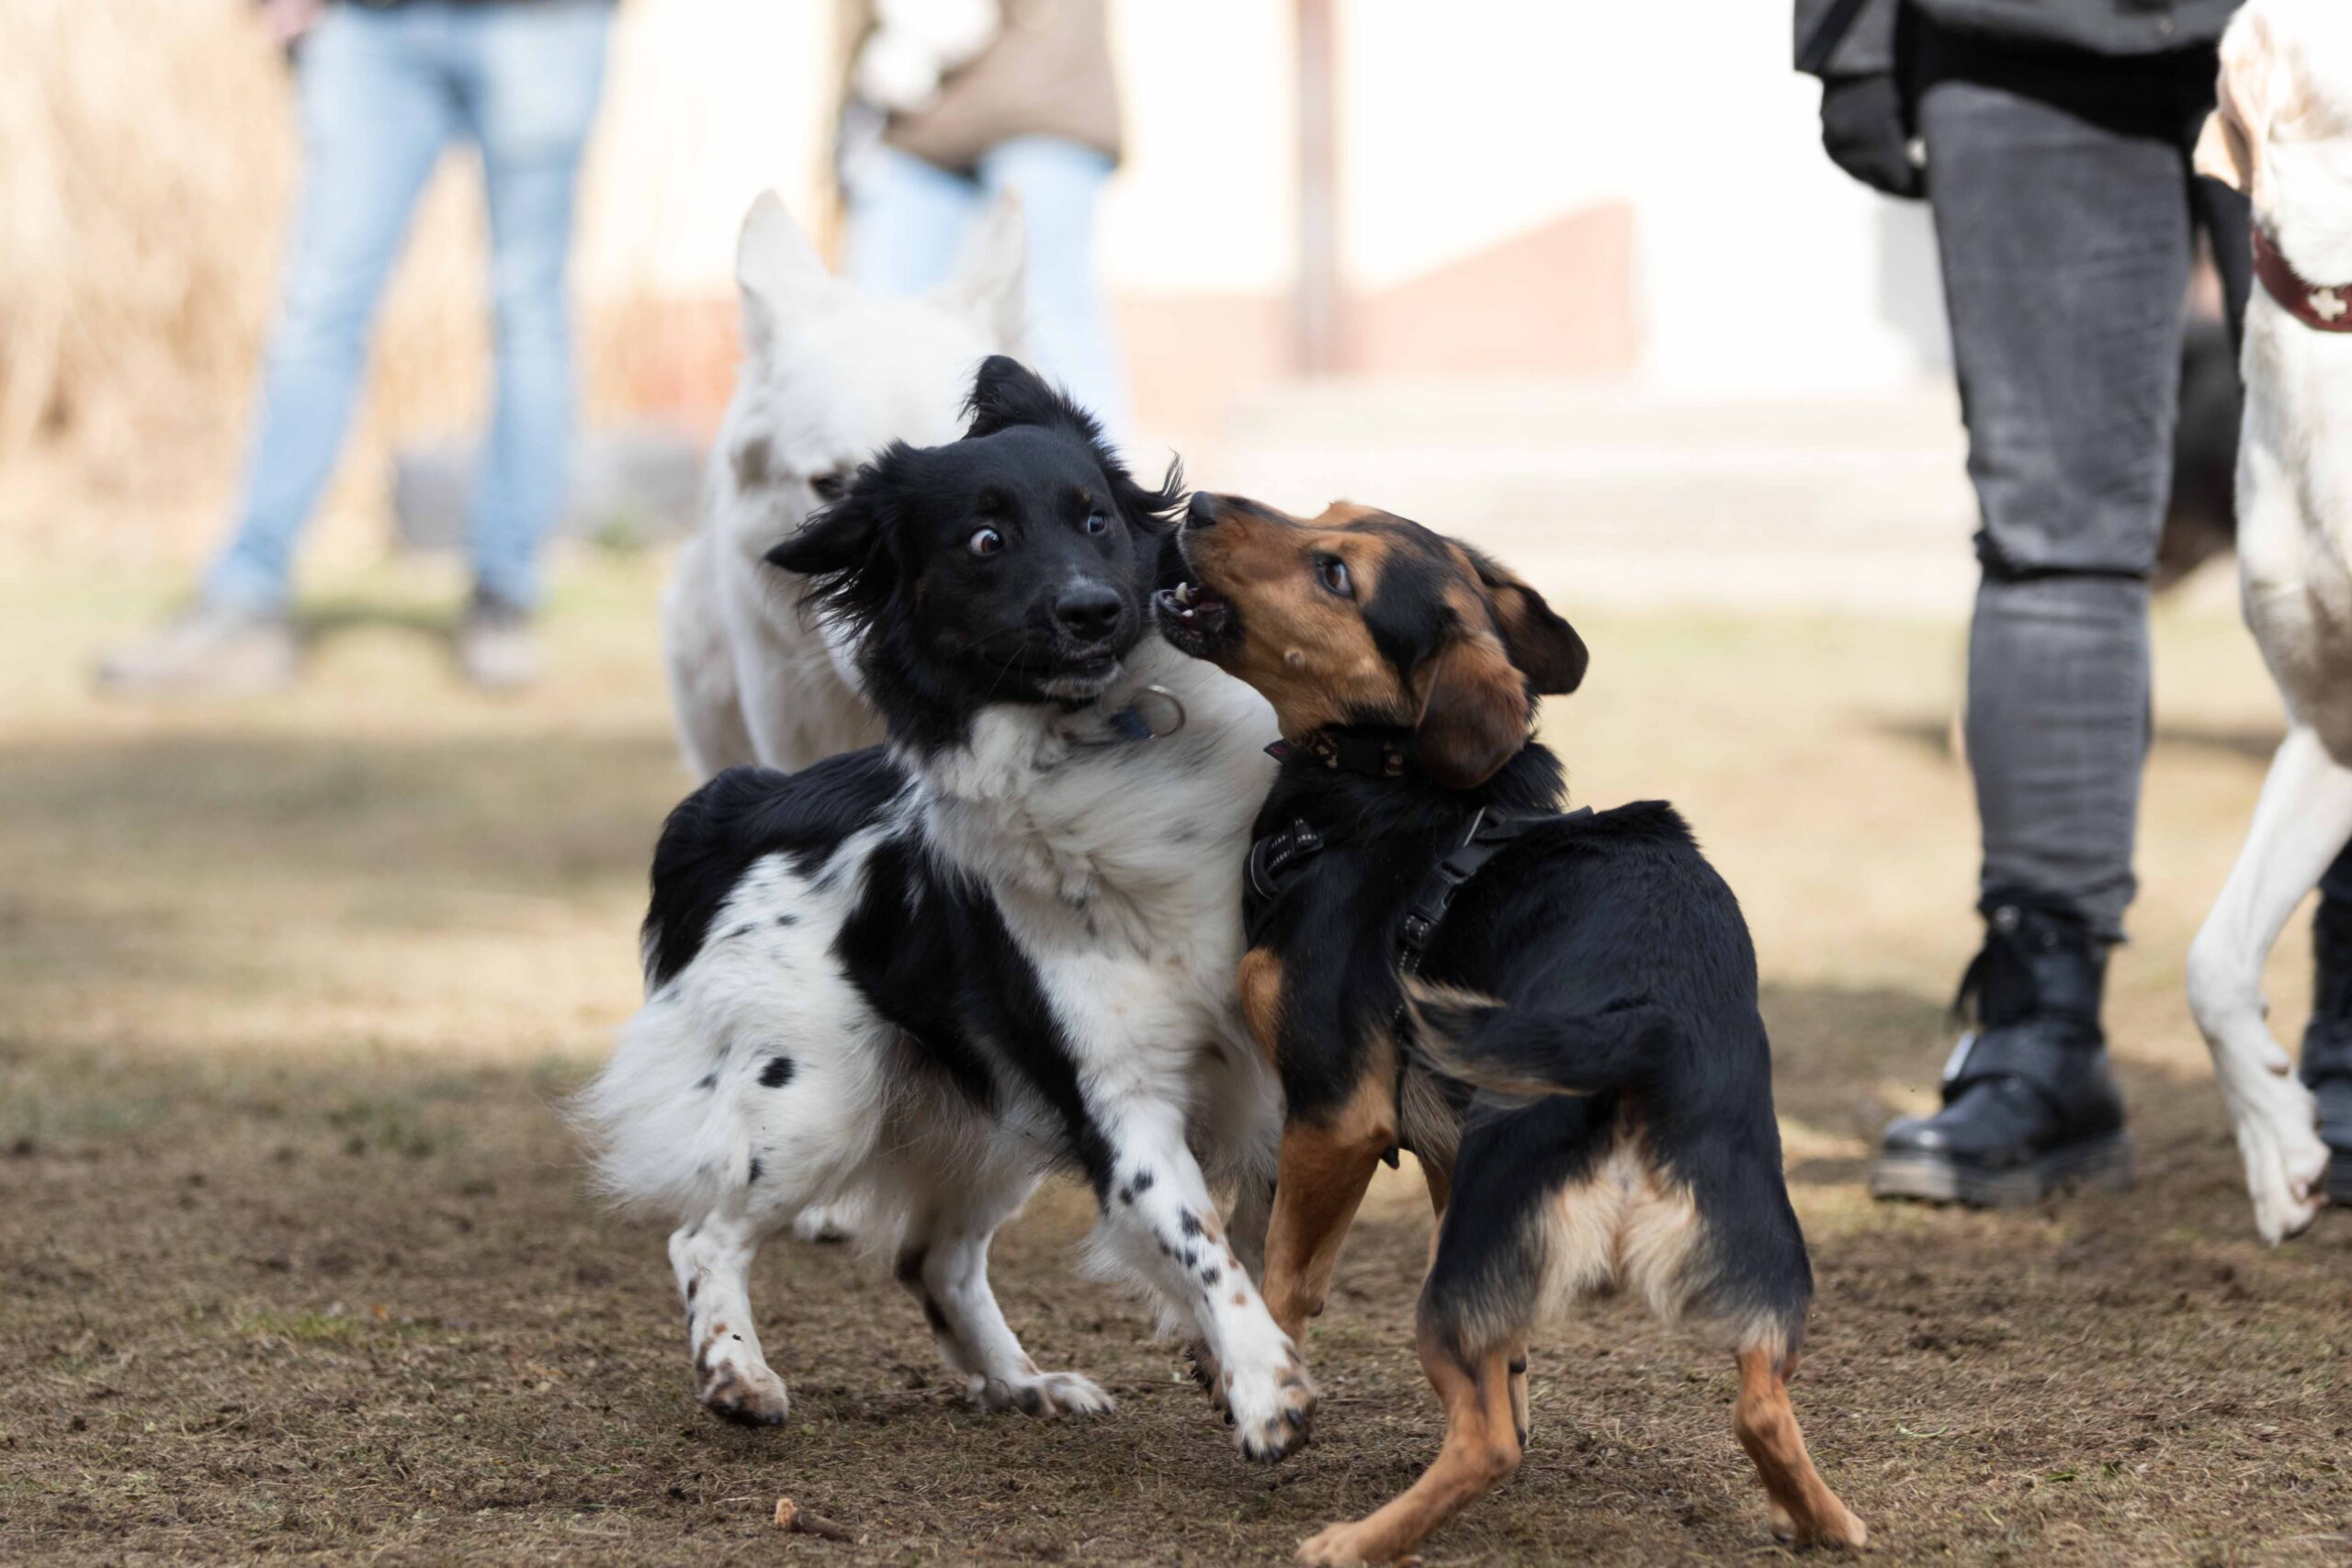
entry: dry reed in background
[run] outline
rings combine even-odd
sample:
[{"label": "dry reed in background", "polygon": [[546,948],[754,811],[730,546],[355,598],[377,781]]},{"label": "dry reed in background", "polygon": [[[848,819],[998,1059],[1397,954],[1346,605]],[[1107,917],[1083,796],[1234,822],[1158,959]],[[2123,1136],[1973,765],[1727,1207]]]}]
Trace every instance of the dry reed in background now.
[{"label": "dry reed in background", "polygon": [[[131,496],[221,491],[240,453],[299,171],[300,149],[289,70],[243,0],[0,0],[0,464],[47,469],[73,489]],[[490,387],[482,220],[474,161],[452,156],[428,193],[379,321],[370,389],[344,471],[366,481],[345,503],[379,505],[382,457],[390,443],[466,434],[476,424]],[[676,367],[650,361],[648,301],[607,299],[582,329],[583,379],[592,413],[630,412],[674,400]],[[0,529],[18,536],[59,525],[37,506],[0,508]]]}]

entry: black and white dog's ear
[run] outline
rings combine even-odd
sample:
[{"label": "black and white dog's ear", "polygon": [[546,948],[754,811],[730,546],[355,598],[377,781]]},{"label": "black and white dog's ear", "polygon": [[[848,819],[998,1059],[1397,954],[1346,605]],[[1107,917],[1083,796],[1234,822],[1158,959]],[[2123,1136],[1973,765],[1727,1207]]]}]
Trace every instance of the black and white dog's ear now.
[{"label": "black and white dog's ear", "polygon": [[869,558],[880,527],[874,507],[854,489],[843,500],[815,513],[768,551],[765,558],[772,566],[811,579],[820,579],[859,568]]},{"label": "black and white dog's ear", "polygon": [[808,580],[808,600],[821,612],[860,618],[868,615],[888,595],[891,573],[887,532],[903,490],[900,475],[913,450],[899,442],[860,468],[842,499],[816,513],[767,551],[768,564]]},{"label": "black and white dog's ear", "polygon": [[1061,427],[1098,444],[1102,435],[1094,420],[1063,393],[1009,355],[992,355],[981,363],[965,407],[970,420],[966,439],[983,437],[1019,426]]},{"label": "black and white dog's ear", "polygon": [[1089,444],[1131,525],[1156,533],[1170,524],[1185,498],[1180,460],[1172,457],[1159,486],[1151,490],[1137,482],[1104,435],[1098,420],[1062,391],[1007,355],[990,355],[980,367],[966,407],[971,420],[965,439],[981,438],[1010,428],[1030,426],[1062,430]]}]

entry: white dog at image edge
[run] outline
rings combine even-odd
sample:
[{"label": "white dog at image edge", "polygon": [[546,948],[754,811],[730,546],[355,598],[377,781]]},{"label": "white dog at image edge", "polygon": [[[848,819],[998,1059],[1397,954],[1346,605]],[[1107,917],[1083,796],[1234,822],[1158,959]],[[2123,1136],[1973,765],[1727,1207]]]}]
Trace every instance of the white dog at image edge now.
[{"label": "white dog at image edge", "polygon": [[2249,196],[2258,236],[2294,275],[2269,276],[2253,289],[2245,326],[2245,415],[2236,482],[2243,612],[2283,697],[2290,727],[2268,773],[2242,853],[2189,953],[2188,985],[2192,1010],[2211,1051],[2245,1169],[2259,1234],[2273,1245],[2308,1226],[2324,1201],[2330,1152],[2316,1132],[2316,1102],[2267,1024],[2261,970],[2287,919],[2352,837],[2352,337],[2330,326],[2352,294],[2352,6],[2342,0],[2250,0],[2221,42],[2220,106],[2198,149],[2197,166]]}]

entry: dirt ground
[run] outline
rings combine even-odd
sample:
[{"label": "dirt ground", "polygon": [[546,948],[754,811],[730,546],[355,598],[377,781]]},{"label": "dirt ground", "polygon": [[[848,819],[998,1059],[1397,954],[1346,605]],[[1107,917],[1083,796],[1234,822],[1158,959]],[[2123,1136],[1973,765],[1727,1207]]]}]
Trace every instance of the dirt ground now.
[{"label": "dirt ground", "polygon": [[[447,583],[415,568],[340,577],[319,604],[314,678],[288,698],[187,713],[99,707],[82,695],[83,657],[160,602],[161,577],[101,587],[38,569],[0,584],[0,1562],[281,1560],[673,1563],[1275,1562],[1314,1528],[1381,1502],[1432,1453],[1441,1424],[1409,1348],[1426,1213],[1402,1176],[1375,1193],[1308,1350],[1327,1396],[1314,1446],[1273,1471],[1245,1467],[1139,1309],[1072,1274],[1086,1202],[1053,1187],[1000,1240],[994,1276],[1036,1358],[1095,1374],[1121,1407],[1086,1426],[974,1414],[935,1364],[918,1313],[875,1265],[783,1239],[756,1275],[763,1334],[797,1402],[786,1427],[741,1432],[695,1409],[660,1236],[591,1202],[560,1111],[636,998],[633,933],[652,833],[679,793],[650,631],[659,559],[577,567],[554,614],[555,679],[524,702],[497,704],[453,689],[437,630]],[[2278,722],[2245,635],[2222,615],[2165,617],[2135,943],[2117,954],[2111,1021],[2141,1142],[2138,1191],[1999,1215],[1871,1205],[1860,1188],[1870,1135],[1890,1111],[1925,1104],[1948,1040],[1941,1011],[1973,942],[1966,777],[1945,743],[1960,656],[1952,626],[1657,613],[1580,616],[1596,655],[1591,684],[1547,719],[1588,803],[1667,794],[1683,805],[1746,903],[1762,953],[1791,1179],[1820,1282],[1797,1404],[1822,1467],[1894,1562],[2293,1563],[2352,1560],[2352,1221],[2338,1213],[2278,1253],[2256,1243],[2217,1097],[2178,993],[2182,950],[2236,847]],[[1533,1446],[1518,1480],[1430,1542],[1430,1563],[1715,1562],[1773,1556],[1760,1496],[1729,1433],[1730,1368],[1621,1303],[1561,1324],[1533,1358]],[[2299,921],[2271,977],[2280,1029],[2300,1030],[2308,985]],[[780,1495],[863,1532],[855,1546],[777,1534],[769,1518]]]}]

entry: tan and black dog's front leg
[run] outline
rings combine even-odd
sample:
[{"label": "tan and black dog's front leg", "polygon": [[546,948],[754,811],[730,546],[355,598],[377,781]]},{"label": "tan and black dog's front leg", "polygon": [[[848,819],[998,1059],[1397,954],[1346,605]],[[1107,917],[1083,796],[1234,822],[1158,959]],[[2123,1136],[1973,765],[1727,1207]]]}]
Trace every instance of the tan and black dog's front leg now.
[{"label": "tan and black dog's front leg", "polygon": [[1354,1100],[1333,1122],[1293,1122],[1285,1126],[1267,1242],[1263,1286],[1269,1310],[1295,1343],[1303,1344],[1306,1320],[1320,1314],[1340,1250],[1375,1168],[1391,1145],[1388,1134],[1370,1140],[1359,1132]]},{"label": "tan and black dog's front leg", "polygon": [[[1320,1312],[1339,1252],[1374,1169],[1396,1141],[1394,1046],[1375,1051],[1350,1099],[1333,1111],[1285,1118],[1261,1278],[1263,1294],[1275,1321],[1303,1348],[1305,1322]],[[1244,1014],[1254,1036],[1279,1072],[1283,1064],[1282,1033],[1289,1002],[1281,960],[1269,949],[1258,948],[1245,954],[1237,976]]]},{"label": "tan and black dog's front leg", "polygon": [[1264,1292],[1272,1314],[1302,1347],[1306,1322],[1322,1312],[1336,1261],[1374,1173],[1395,1141],[1389,1078],[1385,1069],[1367,1076],[1352,1097],[1329,1118],[1289,1122],[1283,1134],[1272,1213],[1268,1228]]}]

